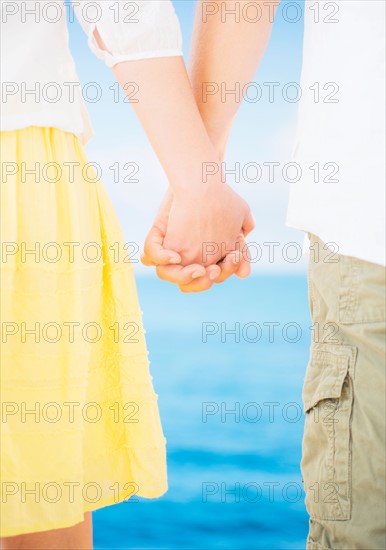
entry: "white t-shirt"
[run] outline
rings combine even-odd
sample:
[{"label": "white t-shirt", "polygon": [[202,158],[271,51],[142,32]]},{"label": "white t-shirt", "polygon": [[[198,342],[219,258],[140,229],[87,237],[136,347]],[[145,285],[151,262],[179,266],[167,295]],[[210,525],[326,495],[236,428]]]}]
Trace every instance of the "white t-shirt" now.
[{"label": "white t-shirt", "polygon": [[[301,83],[302,97],[300,101],[297,141],[293,158],[302,170],[302,178],[291,186],[287,218],[287,225],[315,234],[325,243],[336,243],[339,253],[385,266],[385,33],[385,0],[337,0],[333,2],[305,2],[305,26]],[[319,10],[319,22],[316,21],[316,3]]]},{"label": "white t-shirt", "polygon": [[[68,26],[76,16],[86,33],[91,50],[110,67],[120,62],[139,59],[182,55],[182,38],[178,19],[170,0],[137,0],[133,2],[110,0],[65,0],[0,0],[1,28],[1,131],[14,130],[34,125],[55,127],[74,133],[85,143],[92,136],[92,130],[69,45]],[[94,29],[97,29],[108,51],[104,51],[99,48],[94,37]]]}]

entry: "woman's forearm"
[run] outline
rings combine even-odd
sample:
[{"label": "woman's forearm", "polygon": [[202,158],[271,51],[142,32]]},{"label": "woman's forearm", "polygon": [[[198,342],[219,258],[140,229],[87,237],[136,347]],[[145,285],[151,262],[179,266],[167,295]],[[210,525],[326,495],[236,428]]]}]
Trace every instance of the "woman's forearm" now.
[{"label": "woman's forearm", "polygon": [[[210,178],[204,177],[204,163],[218,164],[220,159],[206,129],[196,102],[182,56],[171,56],[130,61],[118,62],[113,68],[114,75],[123,89],[127,90],[127,84],[135,82],[138,89],[133,107],[167,175],[173,195],[167,206],[168,212],[163,211],[154,224],[151,234],[153,242],[173,256],[175,252],[179,254],[178,260],[183,265],[213,266],[230,252],[237,256],[241,241],[252,230],[254,223],[249,207],[246,202],[225,183],[221,182],[221,175],[218,169]],[[102,48],[106,50],[99,33],[95,33],[95,37]]]},{"label": "woman's forearm", "polygon": [[118,63],[113,69],[114,75],[123,88],[127,82],[134,82],[138,85],[137,102],[132,105],[166,173],[173,191],[176,195],[183,194],[194,195],[205,191],[206,185],[202,178],[203,162],[218,162],[218,156],[208,135],[196,104],[182,57],[168,57]]}]

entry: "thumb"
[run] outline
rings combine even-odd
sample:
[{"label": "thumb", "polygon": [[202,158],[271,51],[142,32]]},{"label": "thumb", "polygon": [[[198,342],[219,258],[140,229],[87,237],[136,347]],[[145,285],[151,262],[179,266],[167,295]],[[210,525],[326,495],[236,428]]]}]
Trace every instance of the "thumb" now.
[{"label": "thumb", "polygon": [[164,232],[165,230],[162,226],[155,223],[148,235],[145,242],[144,252],[141,258],[142,263],[147,266],[165,265],[172,264],[177,264],[181,263],[181,257],[179,254],[172,250],[164,248],[163,244],[164,238]]}]

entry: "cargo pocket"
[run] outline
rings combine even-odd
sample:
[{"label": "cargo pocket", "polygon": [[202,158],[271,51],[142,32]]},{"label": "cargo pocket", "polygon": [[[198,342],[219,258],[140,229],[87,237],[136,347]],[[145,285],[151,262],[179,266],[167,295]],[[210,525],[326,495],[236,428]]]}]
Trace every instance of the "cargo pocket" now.
[{"label": "cargo pocket", "polygon": [[305,425],[301,466],[306,494],[306,506],[311,519],[348,520],[351,516],[351,417],[353,401],[353,383],[356,348],[342,345],[315,344],[307,370],[303,391],[303,399],[305,415]]}]

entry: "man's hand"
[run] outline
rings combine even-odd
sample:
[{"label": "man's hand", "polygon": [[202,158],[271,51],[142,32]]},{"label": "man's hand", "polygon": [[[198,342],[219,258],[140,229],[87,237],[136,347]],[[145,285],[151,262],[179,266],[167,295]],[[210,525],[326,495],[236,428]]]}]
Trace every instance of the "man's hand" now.
[{"label": "man's hand", "polygon": [[251,231],[254,225],[249,206],[232,188],[218,178],[204,187],[206,188],[193,189],[183,193],[174,194],[169,214],[164,244],[165,248],[176,251],[180,254],[183,265],[190,265],[196,263],[206,266],[215,264],[223,259],[227,254],[232,253],[236,256],[236,251],[240,248],[241,236]]},{"label": "man's hand", "polygon": [[[201,238],[201,234],[199,229],[199,250],[196,243],[195,257],[192,256],[192,252],[188,252],[188,258],[184,256],[188,248],[184,242],[182,231],[188,231],[189,246],[193,244],[193,227],[188,225],[190,220],[183,217],[191,218],[190,212],[194,212],[198,205],[191,202],[180,205],[175,199],[171,190],[167,192],[153,225],[146,240],[142,262],[148,266],[152,265],[157,266],[157,274],[162,279],[177,284],[182,292],[198,292],[209,289],[213,284],[222,282],[234,274],[243,278],[247,277],[250,272],[247,248],[244,238],[254,227],[254,222],[248,206],[238,195],[229,188],[225,190],[227,196],[219,199],[219,194],[215,195],[217,212],[221,216],[217,216],[210,212],[212,202],[208,200],[205,209],[207,213],[203,213],[211,223],[217,218],[217,230],[211,227],[208,228],[208,238],[204,247]],[[228,222],[236,221],[238,215],[241,229],[232,247],[227,249],[229,243],[223,245],[215,241],[214,233],[221,234],[221,239],[229,233],[229,228],[221,233]],[[221,254],[225,251],[229,252],[222,261],[214,263],[222,258]],[[228,203],[227,215],[220,205]],[[208,258],[203,258],[202,254],[206,249]],[[173,224],[173,229],[168,228],[169,221]],[[204,217],[199,215],[200,222]]]}]

